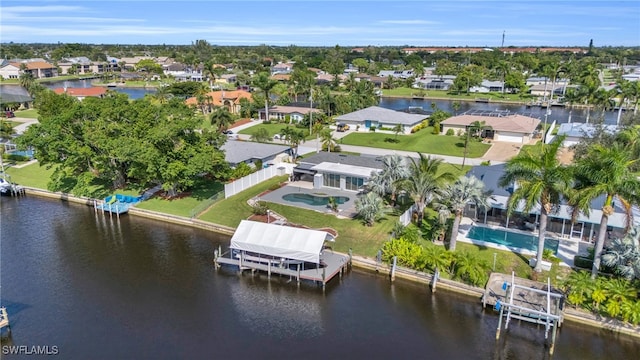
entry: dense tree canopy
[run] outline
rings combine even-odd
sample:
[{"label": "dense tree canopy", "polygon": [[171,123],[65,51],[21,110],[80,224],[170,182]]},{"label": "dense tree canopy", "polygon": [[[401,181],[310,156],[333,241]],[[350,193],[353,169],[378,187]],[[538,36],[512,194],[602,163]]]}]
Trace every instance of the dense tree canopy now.
[{"label": "dense tree canopy", "polygon": [[194,130],[200,122],[191,110],[178,99],[172,99],[166,104],[153,103],[149,97],[130,102],[126,94],[110,93],[104,98],[86,98],[82,102],[66,95],[58,95],[46,90],[38,100],[39,123],[32,126],[18,140],[21,146],[33,146],[37,152],[39,163],[56,168],[50,186],[51,190],[60,190],[68,186],[69,179],[74,179],[73,192],[80,195],[91,195],[91,186],[97,183],[108,183],[114,188],[120,188],[128,184],[135,184],[145,186],[161,184],[171,195],[190,187],[199,174],[209,174],[216,178],[226,178],[228,171],[223,152],[219,150],[220,141],[215,134],[201,133]]}]

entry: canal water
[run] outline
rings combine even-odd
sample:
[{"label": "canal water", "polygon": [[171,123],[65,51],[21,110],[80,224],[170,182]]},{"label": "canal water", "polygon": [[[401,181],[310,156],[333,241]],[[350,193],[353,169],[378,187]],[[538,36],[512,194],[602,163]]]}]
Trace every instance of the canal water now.
[{"label": "canal water", "polygon": [[[433,296],[425,286],[397,281],[392,285],[386,277],[355,269],[342,278],[331,281],[325,292],[313,285],[298,286],[287,278],[239,275],[232,269],[215,270],[212,261],[214,248],[228,244],[229,237],[205,231],[125,215],[119,220],[95,213],[91,207],[32,197],[6,198],[0,199],[1,221],[0,304],[7,307],[12,327],[11,337],[2,340],[2,345],[55,346],[63,359],[190,358],[331,359],[549,359],[542,328],[514,322],[496,343],[495,334],[498,318],[492,309],[482,310],[479,300],[440,290]],[[565,322],[559,333],[554,359],[637,359],[640,349],[639,340]],[[7,359],[21,357],[2,353]]]}]

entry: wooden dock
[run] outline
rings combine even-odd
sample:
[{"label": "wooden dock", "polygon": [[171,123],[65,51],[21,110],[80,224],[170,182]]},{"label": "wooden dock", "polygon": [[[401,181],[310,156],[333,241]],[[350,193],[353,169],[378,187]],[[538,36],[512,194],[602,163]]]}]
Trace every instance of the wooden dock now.
[{"label": "wooden dock", "polygon": [[[231,257],[229,252],[219,255],[217,250],[214,256],[214,262],[218,268],[221,265],[229,265],[238,267],[240,271],[246,270],[266,272],[268,275],[275,274],[286,276],[297,279],[298,283],[303,280],[316,282],[324,288],[327,282],[338,275],[341,276],[348,269],[349,261],[349,257],[344,255],[334,253],[328,250],[324,250],[321,254],[321,267],[305,268],[302,262],[291,262],[285,263],[277,259],[255,256]],[[315,266],[315,264],[305,264]]]}]

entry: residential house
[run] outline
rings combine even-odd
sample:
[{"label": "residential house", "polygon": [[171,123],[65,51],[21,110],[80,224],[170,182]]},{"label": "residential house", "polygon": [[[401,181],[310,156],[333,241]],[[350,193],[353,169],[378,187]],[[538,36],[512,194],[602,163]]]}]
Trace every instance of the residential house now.
[{"label": "residential house", "polygon": [[225,159],[231,167],[235,167],[241,163],[246,163],[254,167],[257,162],[261,162],[263,167],[281,162],[289,159],[289,155],[290,148],[284,145],[270,144],[254,142],[250,142],[237,140],[228,140],[220,147],[225,153]]},{"label": "residential house", "polygon": [[449,90],[453,84],[455,77],[454,75],[447,75],[445,76],[428,76],[422,77],[418,79],[414,82],[414,87],[429,90]]},{"label": "residential house", "polygon": [[598,125],[586,123],[561,123],[556,134],[559,136],[563,135],[567,136],[563,142],[563,147],[569,147],[577,144],[584,138],[591,138],[599,131],[603,131],[610,134],[615,134],[620,128],[616,125]]},{"label": "residential house", "polygon": [[[21,68],[23,67],[23,64],[25,68],[23,72],[30,73],[34,79],[47,78],[58,76],[57,67],[45,61],[38,61],[24,60],[19,62],[11,62],[10,64],[19,69],[21,74],[22,72]],[[8,70],[10,70],[13,75],[13,68],[12,68]]]},{"label": "residential house", "polygon": [[[243,90],[235,90],[231,91],[225,90],[213,91],[206,94],[205,95],[206,102],[211,106],[218,107],[225,107],[230,112],[236,115],[240,113],[240,100],[244,98],[250,101],[252,100],[251,93]],[[185,104],[193,106],[199,106],[197,97],[192,97],[185,100]]]},{"label": "residential house", "polygon": [[0,68],[0,76],[4,79],[17,79],[19,78],[21,73],[19,64],[13,63],[4,63]]},{"label": "residential house", "polygon": [[304,181],[313,181],[313,189],[331,188],[346,191],[360,192],[369,181],[373,173],[380,172],[383,167],[382,157],[349,155],[338,153],[320,152],[300,160],[299,163],[293,170],[294,179]]},{"label": "residential house", "polygon": [[[528,213],[523,213],[521,206],[515,213],[508,216],[506,211],[509,198],[517,186],[512,184],[504,188],[498,185],[505,170],[505,164],[486,166],[475,166],[465,176],[474,176],[484,182],[486,188],[492,192],[492,197],[489,201],[490,207],[486,212],[469,205],[466,210],[465,215],[474,218],[479,222],[499,225],[517,229],[533,231],[537,228],[540,211],[539,205],[535,207]],[[549,215],[548,229],[550,238],[554,235],[564,239],[574,239],[589,242],[593,242],[600,224],[605,197],[601,196],[592,202],[589,216],[580,213],[574,221],[572,217],[572,208],[565,203],[561,204],[557,210]],[[614,201],[614,212],[609,218],[608,227],[622,231],[626,226],[626,217],[624,213],[623,204],[619,201]],[[636,218],[635,223],[640,223]]]},{"label": "residential house", "polygon": [[221,74],[220,76],[216,78],[215,82],[217,83],[224,84],[233,84],[237,82],[237,75],[235,74]]},{"label": "residential house", "polygon": [[497,116],[475,115],[464,114],[457,116],[451,117],[441,122],[442,130],[442,134],[446,134],[450,128],[457,134],[463,134],[471,124],[477,122],[483,123],[488,127],[484,132],[485,137],[496,141],[509,142],[521,144],[527,144],[533,139],[536,133],[536,129],[540,123],[541,120],[517,114]]},{"label": "residential house", "polygon": [[562,96],[565,90],[566,85],[560,85],[556,84],[555,87],[550,81],[549,83],[536,85],[530,87],[529,93],[534,96],[545,97],[549,97],[552,93],[556,96]]},{"label": "residential house", "polygon": [[103,87],[76,88],[69,88],[65,87],[63,88],[56,88],[52,90],[57,94],[66,94],[70,96],[76,97],[77,99],[82,100],[87,97],[97,97],[101,98],[106,94],[107,90]]},{"label": "residential house", "polygon": [[292,72],[294,63],[288,62],[290,63],[279,63],[271,67],[271,73],[272,75],[279,74],[288,74]]},{"label": "residential house", "polygon": [[346,124],[358,131],[369,131],[372,129],[386,128],[391,129],[398,125],[402,125],[405,134],[409,134],[412,128],[424,121],[429,116],[422,114],[410,114],[403,112],[382,108],[375,105],[370,107],[336,117],[335,120],[337,123]]},{"label": "residential house", "polygon": [[474,93],[482,93],[497,92],[501,92],[503,91],[504,83],[501,81],[493,81],[483,80],[479,86],[474,86],[469,89],[469,92]]},{"label": "residential house", "polygon": [[379,77],[388,77],[390,76],[399,79],[406,79],[411,77],[415,75],[414,74],[413,70],[381,70],[378,74]]},{"label": "residential house", "polygon": [[[312,112],[320,114],[322,111],[318,109],[308,107],[288,106],[274,106],[269,108],[269,119],[274,119],[279,121],[284,120],[288,117],[291,121],[299,122],[303,120],[304,116]],[[259,119],[264,120],[265,118],[265,113],[264,109],[259,109]]]}]

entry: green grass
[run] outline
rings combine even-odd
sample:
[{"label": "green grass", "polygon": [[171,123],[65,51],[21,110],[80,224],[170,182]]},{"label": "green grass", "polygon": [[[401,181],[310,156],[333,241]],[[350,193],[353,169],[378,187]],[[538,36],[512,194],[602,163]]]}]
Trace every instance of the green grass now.
[{"label": "green grass", "polygon": [[11,180],[16,183],[25,186],[46,190],[50,177],[53,172],[53,168],[49,169],[36,163],[20,168],[11,167],[5,170],[11,176]]},{"label": "green grass", "polygon": [[190,217],[192,209],[193,209],[209,199],[213,195],[224,189],[224,185],[219,182],[206,179],[201,179],[193,188],[188,196],[181,197],[177,199],[167,200],[160,197],[155,197],[140,203],[136,205],[137,208],[160,212],[179,216]]},{"label": "green grass", "polygon": [[[433,127],[427,127],[411,135],[400,135],[396,137],[394,134],[386,134],[373,132],[367,133],[354,132],[341,139],[342,144],[380,148],[405,151],[413,151],[428,154],[436,154],[462,157],[464,150],[464,141],[457,136],[437,135],[433,135]],[[468,147],[468,158],[482,157],[490,147],[490,145],[475,141],[470,141]],[[398,142],[393,142],[396,138]]]},{"label": "green grass", "polygon": [[277,213],[285,217],[292,223],[305,225],[314,228],[320,228],[329,227],[335,229],[338,233],[338,237],[332,247],[335,251],[346,252],[351,248],[355,254],[370,257],[374,257],[384,242],[388,239],[394,225],[397,222],[399,214],[389,214],[383,219],[370,227],[363,225],[361,221],[357,219],[340,219],[333,215],[320,213],[316,211],[278,204],[272,203],[268,203],[268,207]]},{"label": "green grass", "polygon": [[199,216],[199,220],[208,221],[214,223],[231,227],[237,227],[241,220],[247,219],[252,213],[252,209],[246,202],[251,198],[257,196],[271,187],[288,179],[288,174],[270,179],[228,198],[217,202],[211,206],[208,210]]},{"label": "green grass", "polygon": [[30,109],[26,110],[16,111],[14,112],[16,116],[17,117],[30,118],[37,119],[38,117],[38,111],[35,109]]}]

